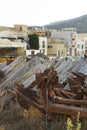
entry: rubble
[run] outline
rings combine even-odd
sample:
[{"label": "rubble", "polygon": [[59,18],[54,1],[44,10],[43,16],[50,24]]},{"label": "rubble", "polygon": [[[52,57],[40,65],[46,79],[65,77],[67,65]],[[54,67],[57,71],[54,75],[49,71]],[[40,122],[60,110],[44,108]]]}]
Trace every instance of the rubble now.
[{"label": "rubble", "polygon": [[[19,57],[21,58],[17,59],[9,65],[0,70],[0,71],[6,76],[2,77],[2,81],[0,85],[0,93],[4,92],[2,91],[7,91],[7,100],[10,93],[11,94],[15,97],[16,97],[20,105],[26,109],[29,109],[31,105],[38,109],[43,113],[46,114],[47,112],[50,114],[55,113],[53,114],[58,113],[66,115],[75,115],[79,112],[81,113],[81,117],[86,117],[87,119],[87,63],[85,59],[81,59],[74,61],[69,60],[65,61],[57,57],[50,62],[47,58],[42,60],[37,56],[34,57],[26,62],[25,58],[23,57]],[[56,93],[53,97],[49,97],[50,87],[52,88],[52,92]],[[12,100],[12,95],[11,97],[8,101]],[[1,72],[0,75],[1,77]]]}]

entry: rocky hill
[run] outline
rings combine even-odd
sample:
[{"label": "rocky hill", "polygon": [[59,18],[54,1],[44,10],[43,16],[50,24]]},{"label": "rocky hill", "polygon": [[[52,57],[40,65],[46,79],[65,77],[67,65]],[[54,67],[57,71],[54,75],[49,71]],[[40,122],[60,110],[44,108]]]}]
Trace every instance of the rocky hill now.
[{"label": "rocky hill", "polygon": [[87,33],[87,14],[82,16],[81,16],[77,18],[72,19],[63,21],[59,21],[48,24],[47,23],[44,27],[49,29],[53,29],[62,30],[62,28],[76,28],[77,32],[80,33]]}]

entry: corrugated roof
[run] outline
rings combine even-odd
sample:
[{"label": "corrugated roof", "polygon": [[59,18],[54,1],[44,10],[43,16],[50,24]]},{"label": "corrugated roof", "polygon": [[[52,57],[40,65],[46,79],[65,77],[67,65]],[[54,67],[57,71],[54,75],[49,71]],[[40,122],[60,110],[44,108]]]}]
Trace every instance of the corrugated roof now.
[{"label": "corrugated roof", "polygon": [[24,47],[25,49],[26,45],[26,42],[21,43],[23,42],[13,42],[7,39],[0,39],[0,47],[4,47],[2,48],[7,47]]}]

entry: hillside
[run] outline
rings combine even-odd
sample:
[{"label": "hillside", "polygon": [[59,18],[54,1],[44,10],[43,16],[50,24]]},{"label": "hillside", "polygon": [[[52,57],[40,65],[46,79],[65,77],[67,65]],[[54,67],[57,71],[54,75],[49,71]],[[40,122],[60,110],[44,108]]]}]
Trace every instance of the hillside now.
[{"label": "hillside", "polygon": [[54,29],[61,30],[63,28],[76,28],[78,33],[87,33],[87,14],[85,15],[84,15],[80,17],[68,20],[63,21],[59,21],[48,24],[47,24],[43,27],[50,29]]}]

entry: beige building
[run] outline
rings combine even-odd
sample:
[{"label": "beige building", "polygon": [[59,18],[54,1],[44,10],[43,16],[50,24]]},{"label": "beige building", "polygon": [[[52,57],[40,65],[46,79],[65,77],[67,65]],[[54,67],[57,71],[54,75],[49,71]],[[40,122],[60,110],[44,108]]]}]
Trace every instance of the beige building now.
[{"label": "beige building", "polygon": [[27,25],[23,25],[19,24],[21,25],[14,25],[14,30],[19,31],[24,33],[28,33],[28,26]]},{"label": "beige building", "polygon": [[35,30],[31,31],[39,36],[45,36],[46,32],[44,29],[37,29]]},{"label": "beige building", "polygon": [[51,35],[51,30],[47,30],[43,28],[38,29],[34,28],[36,29],[32,29],[28,28],[28,34],[36,34],[41,37],[50,37]]},{"label": "beige building", "polygon": [[60,56],[58,57],[66,56],[67,51],[66,53],[66,51],[67,49],[64,43],[64,40],[62,39],[48,39],[49,43],[48,42],[48,47],[47,51],[48,55],[53,56]]},{"label": "beige building", "polygon": [[83,41],[86,39],[87,41],[87,33],[80,33],[82,34],[78,34],[78,38]]},{"label": "beige building", "polygon": [[23,55],[25,55],[26,49],[26,42],[16,41],[12,41],[8,39],[4,39],[0,38],[0,63],[6,61],[7,59],[12,57],[15,58],[18,56]]}]

